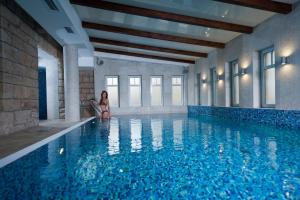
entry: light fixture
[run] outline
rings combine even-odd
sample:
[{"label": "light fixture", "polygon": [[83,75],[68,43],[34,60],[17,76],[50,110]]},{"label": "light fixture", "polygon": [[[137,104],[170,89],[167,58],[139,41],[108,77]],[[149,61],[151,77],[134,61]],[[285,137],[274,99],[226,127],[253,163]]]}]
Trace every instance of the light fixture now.
[{"label": "light fixture", "polygon": [[289,64],[289,57],[288,56],[284,56],[282,57],[281,58],[281,65],[284,65]]},{"label": "light fixture", "polygon": [[207,79],[202,79],[202,84],[206,84],[207,83]]},{"label": "light fixture", "polygon": [[242,76],[246,74],[247,74],[247,68],[241,68],[240,71],[240,76]]},{"label": "light fixture", "polygon": [[224,76],[222,75],[217,75],[217,81],[220,81],[224,79]]}]

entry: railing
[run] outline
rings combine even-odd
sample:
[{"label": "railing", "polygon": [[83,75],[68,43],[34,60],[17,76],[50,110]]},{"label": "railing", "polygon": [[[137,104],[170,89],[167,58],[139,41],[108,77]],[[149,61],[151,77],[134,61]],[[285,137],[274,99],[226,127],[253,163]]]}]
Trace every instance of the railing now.
[{"label": "railing", "polygon": [[90,103],[93,108],[98,116],[101,116],[101,110],[97,101],[93,100],[90,100]]}]

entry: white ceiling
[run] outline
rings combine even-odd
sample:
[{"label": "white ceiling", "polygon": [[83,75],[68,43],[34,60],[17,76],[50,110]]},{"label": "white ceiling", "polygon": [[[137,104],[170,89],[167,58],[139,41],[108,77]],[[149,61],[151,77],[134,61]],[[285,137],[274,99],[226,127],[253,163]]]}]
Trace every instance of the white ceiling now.
[{"label": "white ceiling", "polygon": [[[111,49],[140,53],[195,60],[195,57],[165,53],[121,47],[111,45],[93,44],[88,41],[88,36],[98,37],[108,39],[161,47],[208,53],[214,50],[214,48],[208,47],[154,39],[88,29],[81,28],[81,21],[85,21],[147,31],[185,37],[226,43],[240,35],[241,33],[180,23],[140,16],[75,5],[71,5],[68,0],[53,0],[59,9],[59,11],[50,11],[44,0],[31,0],[29,4],[27,0],[16,0],[32,17],[62,45],[69,44],[77,44],[81,49],[83,56],[90,55],[94,46]],[[216,20],[244,25],[255,27],[276,13],[218,2],[210,0],[107,0],[112,2],[157,10],[179,14]],[[74,30],[74,34],[67,33],[63,28],[67,26]],[[299,0],[276,0],[281,2],[294,3]]]}]

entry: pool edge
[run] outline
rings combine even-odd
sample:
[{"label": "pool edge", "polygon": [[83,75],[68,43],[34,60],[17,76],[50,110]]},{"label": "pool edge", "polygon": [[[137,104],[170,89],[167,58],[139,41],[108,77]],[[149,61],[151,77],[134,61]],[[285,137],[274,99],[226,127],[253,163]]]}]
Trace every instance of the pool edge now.
[{"label": "pool edge", "polygon": [[7,165],[24,156],[31,152],[48,143],[54,140],[71,131],[76,128],[77,128],[90,121],[96,118],[97,117],[91,117],[70,127],[65,129],[46,138],[33,144],[26,147],[9,155],[4,157],[5,158],[0,159],[0,168],[2,168]]}]

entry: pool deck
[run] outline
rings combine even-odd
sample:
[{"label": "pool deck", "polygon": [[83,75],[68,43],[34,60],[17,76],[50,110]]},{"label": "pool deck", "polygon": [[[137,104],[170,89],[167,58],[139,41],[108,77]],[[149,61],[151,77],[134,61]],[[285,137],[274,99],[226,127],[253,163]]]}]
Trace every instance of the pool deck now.
[{"label": "pool deck", "polygon": [[40,121],[39,126],[30,128],[10,134],[6,135],[1,135],[0,138],[0,159],[1,159],[7,156],[25,148],[42,140],[61,131],[74,125],[80,122],[68,122],[64,120],[47,120],[45,121]]}]

